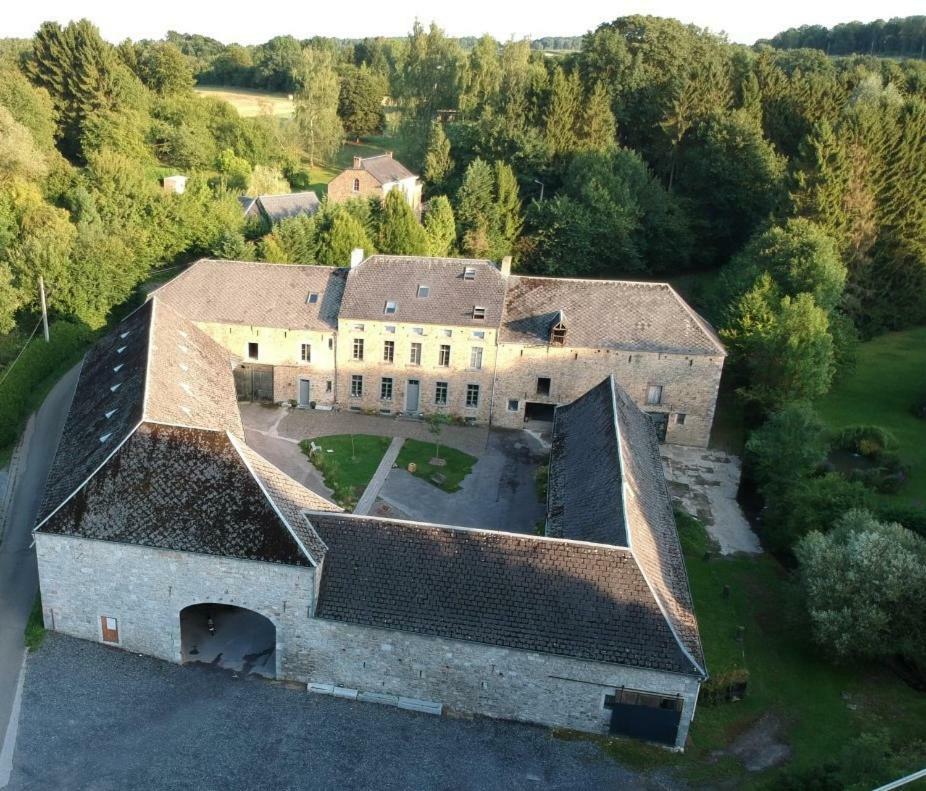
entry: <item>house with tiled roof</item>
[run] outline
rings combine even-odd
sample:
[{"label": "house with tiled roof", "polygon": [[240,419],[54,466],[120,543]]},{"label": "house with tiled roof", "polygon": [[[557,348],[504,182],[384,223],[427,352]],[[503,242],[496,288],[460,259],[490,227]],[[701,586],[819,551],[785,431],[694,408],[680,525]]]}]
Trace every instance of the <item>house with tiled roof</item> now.
[{"label": "house with tiled roof", "polygon": [[320,209],[321,203],[315,191],[301,191],[303,192],[284,193],[272,195],[261,195],[256,197],[242,196],[238,198],[246,219],[258,220],[263,221],[266,225],[271,226],[283,220],[301,216],[312,216]]},{"label": "house with tiled roof", "polygon": [[355,156],[351,167],[344,170],[330,181],[327,189],[328,199],[333,202],[342,202],[356,198],[383,197],[394,189],[401,190],[410,207],[417,213],[421,210],[422,185],[418,176],[393,157],[392,151],[369,157]]},{"label": "house with tiled roof", "polygon": [[[631,735],[682,748],[706,671],[653,426],[610,377],[572,404],[556,408],[546,536],[351,515],[299,484],[246,445],[236,405],[233,355],[179,312],[178,294],[156,294],[87,353],[49,479],[35,535],[45,625],[50,629],[180,663],[196,657],[197,643],[216,610],[234,610],[263,623],[268,641],[264,674],[305,683],[310,691],[434,712],[453,711],[590,731]],[[314,308],[306,322],[324,321],[325,309]],[[495,289],[482,284],[487,311]],[[435,264],[438,272],[458,262]]]}]

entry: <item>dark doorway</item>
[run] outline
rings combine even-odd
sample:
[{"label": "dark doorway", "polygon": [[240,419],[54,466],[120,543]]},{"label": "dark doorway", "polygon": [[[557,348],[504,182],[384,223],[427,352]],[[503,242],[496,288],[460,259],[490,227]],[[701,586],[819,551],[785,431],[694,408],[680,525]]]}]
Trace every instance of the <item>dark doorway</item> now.
[{"label": "dark doorway", "polygon": [[[181,637],[181,660],[183,664],[198,662],[247,674],[251,673],[271,678],[276,678],[276,628],[270,620],[256,612],[247,609],[223,604],[203,603],[184,608],[180,613]],[[210,617],[215,631],[209,629]]]},{"label": "dark doorway", "polygon": [[652,422],[656,431],[657,436],[660,443],[664,443],[666,439],[669,413],[659,412],[648,412],[646,413]]},{"label": "dark doorway", "polygon": [[236,393],[238,400],[251,401],[260,401],[273,402],[273,366],[260,366],[243,364],[237,367],[234,371]]},{"label": "dark doorway", "polygon": [[609,733],[672,746],[675,745],[682,709],[682,700],[678,697],[668,697],[626,690],[619,690],[612,696],[607,697],[612,710]]},{"label": "dark doorway", "polygon": [[547,403],[535,402],[528,401],[525,405],[525,420],[528,421],[532,420],[548,422],[552,422],[554,417],[555,405]]}]

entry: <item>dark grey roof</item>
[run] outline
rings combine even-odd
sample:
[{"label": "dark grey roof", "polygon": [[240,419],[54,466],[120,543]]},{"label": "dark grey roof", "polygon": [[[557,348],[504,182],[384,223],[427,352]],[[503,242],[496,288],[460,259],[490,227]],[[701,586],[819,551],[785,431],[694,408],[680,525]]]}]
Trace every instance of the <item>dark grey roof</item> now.
[{"label": "dark grey roof", "polygon": [[722,356],[726,353],[715,333],[705,321],[694,312],[668,284],[641,282],[510,276],[499,340],[503,343],[541,344],[549,342],[551,328],[562,310],[566,329],[565,346],[577,348],[609,348],[670,353]]},{"label": "dark grey roof", "polygon": [[391,154],[384,154],[375,156],[360,159],[360,168],[371,174],[381,185],[410,178],[416,178],[416,175],[409,170],[401,163],[393,158]]},{"label": "dark grey roof", "polygon": [[282,220],[303,215],[310,216],[316,213],[320,207],[320,201],[315,192],[311,191],[289,193],[274,195],[261,195],[256,200],[257,204],[271,223],[276,223]]},{"label": "dark grey roof", "polygon": [[627,535],[623,509],[622,482],[623,477],[616,433],[612,388],[610,380],[606,380],[570,404],[557,407],[555,411],[550,462],[546,532],[548,536],[627,546]]},{"label": "dark grey roof", "polygon": [[254,210],[256,207],[256,198],[248,196],[238,196],[238,200],[246,217],[250,216],[254,216]]},{"label": "dark grey roof", "polygon": [[652,422],[610,377],[569,405],[557,407],[554,418],[553,445],[550,462],[547,534],[554,537],[614,544],[630,550],[674,634],[694,664],[703,669],[704,661],[684,560]]},{"label": "dark grey roof", "polygon": [[[325,331],[335,329],[344,288],[345,270],[328,267],[201,259],[153,293],[185,316],[198,322],[204,322]],[[310,293],[319,294],[316,302],[309,302]]]},{"label": "dark grey roof", "polygon": [[310,514],[309,519],[329,550],[324,562],[316,613],[318,617],[375,627],[674,672],[696,673],[672,634],[631,554],[625,549],[489,531],[460,529],[339,514]]},{"label": "dark grey roof", "polygon": [[134,312],[98,341],[86,354],[54,460],[47,479],[43,504],[39,513],[39,522],[43,519],[66,498],[73,493],[131,432],[142,418],[150,328],[153,304],[149,301]]},{"label": "dark grey roof", "polygon": [[228,434],[221,432],[145,423],[140,426],[110,460],[79,491],[40,528],[39,532],[284,564],[306,566],[312,562],[260,488]]},{"label": "dark grey roof", "polygon": [[[506,282],[492,262],[487,260],[380,255],[373,255],[349,271],[339,314],[341,318],[461,326],[497,328],[501,319]],[[473,306],[485,307],[485,319],[473,319]],[[395,313],[387,315],[384,310],[388,300],[396,303]],[[420,286],[428,286],[428,296],[423,298],[418,296]],[[475,277],[470,280],[464,278],[466,268],[474,269]]]}]

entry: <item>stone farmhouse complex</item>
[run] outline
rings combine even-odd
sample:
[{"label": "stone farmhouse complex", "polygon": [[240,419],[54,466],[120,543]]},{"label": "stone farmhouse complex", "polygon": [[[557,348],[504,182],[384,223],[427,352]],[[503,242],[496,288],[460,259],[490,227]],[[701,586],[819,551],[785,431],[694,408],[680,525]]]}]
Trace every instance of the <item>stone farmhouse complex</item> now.
[{"label": "stone farmhouse complex", "polygon": [[[545,536],[529,535],[350,515],[289,477],[246,446],[236,402],[233,358],[227,346],[212,339],[219,322],[196,325],[157,293],[97,344],[86,356],[47,486],[35,534],[45,625],[50,629],[180,663],[192,657],[191,620],[206,608],[234,609],[261,621],[271,633],[272,676],[306,683],[310,691],[434,712],[453,711],[602,733],[628,734],[682,749],[706,669],[653,425],[609,374],[572,403],[555,409]],[[288,272],[300,289],[299,305],[313,304],[315,326],[297,333],[334,359],[335,327],[320,329],[334,291],[350,296],[350,278],[331,269],[326,282],[317,268],[257,268],[250,288],[261,294],[260,273]],[[295,302],[275,314],[294,317]],[[367,261],[370,271],[386,262]]]},{"label": "stone farmhouse complex", "polygon": [[392,156],[392,151],[387,153],[369,157],[354,157],[352,167],[344,170],[330,181],[327,188],[328,200],[337,203],[356,198],[383,197],[395,188],[401,190],[409,205],[419,215],[422,207],[422,185],[418,177]]},{"label": "stone farmhouse complex", "polygon": [[655,423],[660,440],[703,447],[708,445],[725,353],[714,332],[668,284],[514,276],[506,259],[500,267],[487,260],[423,258],[376,255],[363,259],[362,251],[355,251],[351,268],[201,260],[154,293],[226,349],[236,362],[238,397],[390,414],[444,411],[466,421],[516,429],[531,419],[551,420],[554,406],[571,402],[610,375]]}]

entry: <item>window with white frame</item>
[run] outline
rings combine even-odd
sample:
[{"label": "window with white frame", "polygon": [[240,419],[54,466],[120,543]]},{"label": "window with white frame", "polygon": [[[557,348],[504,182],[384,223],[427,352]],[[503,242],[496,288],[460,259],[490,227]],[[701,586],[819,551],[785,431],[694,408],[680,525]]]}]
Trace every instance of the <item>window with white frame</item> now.
[{"label": "window with white frame", "polygon": [[302,343],[300,347],[300,357],[303,362],[311,362],[311,345],[307,343]]},{"label": "window with white frame", "polygon": [[354,398],[359,398],[363,396],[363,375],[351,375],[351,386],[350,395]]},{"label": "window with white frame", "polygon": [[410,347],[410,353],[409,362],[413,365],[420,365],[421,361],[422,343],[412,343]]},{"label": "window with white frame", "polygon": [[389,300],[391,301],[385,301],[384,312],[385,315],[394,315],[397,311],[397,302]]},{"label": "window with white frame", "polygon": [[470,369],[478,370],[482,368],[483,358],[483,347],[471,347]]},{"label": "window with white frame", "polygon": [[418,285],[417,290],[417,298],[428,298],[430,289],[428,285],[422,285]]},{"label": "window with white frame", "polygon": [[437,405],[446,405],[448,401],[448,383],[443,381],[438,381],[435,385],[435,390],[434,403]]},{"label": "window with white frame", "polygon": [[447,344],[441,344],[439,351],[439,366],[444,367],[449,367],[451,355],[451,347]]},{"label": "window with white frame", "polygon": [[384,341],[383,361],[389,363],[394,362],[394,356],[395,342],[390,340]]},{"label": "window with white frame", "polygon": [[473,320],[484,320],[486,316],[486,308],[482,306],[474,305],[472,313]]},{"label": "window with white frame", "polygon": [[520,403],[518,399],[508,399],[507,406],[508,411],[515,412],[519,411]]},{"label": "window with white frame", "polygon": [[479,400],[480,386],[477,384],[467,384],[465,406],[468,408],[476,408],[479,404]]},{"label": "window with white frame", "polygon": [[390,377],[385,377],[381,379],[381,386],[380,399],[384,401],[391,401],[393,398],[393,379]]},{"label": "window with white frame", "polygon": [[360,338],[355,338],[353,341],[353,359],[361,361],[364,359],[364,339]]}]

